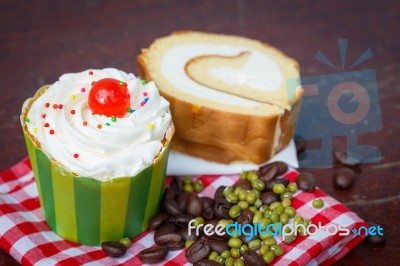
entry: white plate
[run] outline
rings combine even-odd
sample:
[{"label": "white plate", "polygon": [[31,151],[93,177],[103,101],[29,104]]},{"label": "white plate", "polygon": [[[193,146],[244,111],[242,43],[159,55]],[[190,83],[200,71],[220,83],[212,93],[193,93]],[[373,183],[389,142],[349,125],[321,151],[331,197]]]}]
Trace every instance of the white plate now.
[{"label": "white plate", "polygon": [[254,170],[258,169],[260,166],[270,162],[277,161],[281,161],[285,162],[289,165],[294,168],[298,168],[299,165],[296,152],[296,148],[293,140],[291,140],[288,146],[283,150],[277,154],[270,160],[260,165],[249,163],[241,163],[223,164],[212,162],[207,161],[202,159],[190,156],[171,150],[169,157],[167,171],[167,175],[203,175],[207,174],[218,175],[239,174],[243,171],[247,171]]}]

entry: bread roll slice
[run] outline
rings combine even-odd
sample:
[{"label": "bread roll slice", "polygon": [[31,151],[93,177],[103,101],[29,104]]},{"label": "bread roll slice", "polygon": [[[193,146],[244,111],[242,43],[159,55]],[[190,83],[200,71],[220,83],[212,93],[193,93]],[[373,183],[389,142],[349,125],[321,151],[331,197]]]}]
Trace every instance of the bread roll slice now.
[{"label": "bread roll slice", "polygon": [[138,56],[139,73],[143,79],[154,80],[162,95],[170,102],[170,107],[176,130],[172,144],[172,148],[181,152],[208,160],[223,163],[231,163],[237,161],[248,161],[259,164],[268,160],[276,153],[286,147],[292,137],[300,106],[302,89],[298,88],[289,94],[286,85],[286,80],[299,77],[299,64],[275,48],[254,40],[241,37],[200,32],[181,31],[156,40]]}]

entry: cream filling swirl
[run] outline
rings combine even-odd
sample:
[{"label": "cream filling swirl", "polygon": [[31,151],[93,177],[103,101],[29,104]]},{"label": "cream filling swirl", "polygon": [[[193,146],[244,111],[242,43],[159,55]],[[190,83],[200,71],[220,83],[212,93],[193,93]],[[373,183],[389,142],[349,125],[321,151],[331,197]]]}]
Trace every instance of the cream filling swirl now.
[{"label": "cream filling swirl", "polygon": [[228,67],[214,67],[209,70],[210,74],[230,84],[243,85],[248,85],[265,92],[278,90],[283,81],[283,76],[277,64],[268,56],[253,48],[241,46],[209,44],[178,44],[167,50],[161,62],[161,66],[162,74],[168,78],[169,82],[174,86],[193,96],[205,99],[212,99],[222,104],[231,105],[231,104],[252,107],[263,105],[263,103],[247,99],[221,91],[216,90],[200,84],[191,79],[185,72],[185,64],[195,57],[209,55],[236,56],[243,52],[250,52],[249,61],[239,70]]},{"label": "cream filling swirl", "polygon": [[[150,164],[162,149],[162,141],[171,123],[171,118],[168,101],[159,95],[157,88],[153,82],[142,84],[141,80],[133,75],[111,68],[99,70],[87,70],[79,73],[67,74],[62,75],[59,80],[49,87],[31,106],[24,122],[27,126],[29,133],[37,139],[41,145],[41,149],[53,159],[75,174],[94,178],[103,181],[118,177],[133,176]],[[101,115],[93,114],[88,105],[88,96],[93,82],[104,78],[113,78],[125,82],[129,91],[131,111],[121,118],[114,118]]]}]

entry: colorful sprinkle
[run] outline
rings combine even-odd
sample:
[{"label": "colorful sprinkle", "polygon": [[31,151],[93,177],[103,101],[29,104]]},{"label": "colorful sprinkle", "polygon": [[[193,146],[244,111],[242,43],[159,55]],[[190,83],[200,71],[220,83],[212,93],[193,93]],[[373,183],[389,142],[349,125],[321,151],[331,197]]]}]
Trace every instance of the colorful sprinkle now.
[{"label": "colorful sprinkle", "polygon": [[141,106],[144,106],[145,104],[145,102],[143,100],[141,103]]},{"label": "colorful sprinkle", "polygon": [[101,123],[100,125],[99,123],[97,126],[98,129],[101,129],[102,127]]},{"label": "colorful sprinkle", "polygon": [[72,110],[70,111],[73,116],[75,114],[75,110]]},{"label": "colorful sprinkle", "polygon": [[147,103],[149,99],[150,98],[145,98],[144,101],[145,102]]},{"label": "colorful sprinkle", "polygon": [[60,103],[58,106],[59,109],[62,109],[63,107],[62,103],[61,105]]},{"label": "colorful sprinkle", "polygon": [[30,123],[30,119],[29,118],[25,118],[24,121],[28,123],[29,121]]},{"label": "colorful sprinkle", "polygon": [[49,127],[49,123],[46,123],[45,122],[44,127]]},{"label": "colorful sprinkle", "polygon": [[146,96],[149,94],[146,92],[144,92],[143,95]]},{"label": "colorful sprinkle", "polygon": [[116,117],[112,117],[111,120],[112,122],[116,122],[117,121]]},{"label": "colorful sprinkle", "polygon": [[45,106],[47,108],[49,108],[50,104],[51,103],[46,103]]},{"label": "colorful sprinkle", "polygon": [[53,104],[53,108],[56,109],[58,108],[58,105],[57,104]]},{"label": "colorful sprinkle", "polygon": [[81,92],[85,92],[85,88],[81,88]]},{"label": "colorful sprinkle", "polygon": [[71,95],[70,98],[71,100],[75,100],[76,96],[75,95]]},{"label": "colorful sprinkle", "polygon": [[83,126],[87,126],[88,125],[87,121],[84,121],[83,124]]},{"label": "colorful sprinkle", "polygon": [[37,133],[38,131],[37,127],[36,129],[35,127],[33,130],[34,133]]},{"label": "colorful sprinkle", "polygon": [[79,156],[80,155],[76,153],[72,156],[75,158],[78,158]]},{"label": "colorful sprinkle", "polygon": [[126,83],[122,81],[120,81],[119,84],[121,86],[126,86]]},{"label": "colorful sprinkle", "polygon": [[50,134],[54,134],[55,132],[52,128],[49,132]]},{"label": "colorful sprinkle", "polygon": [[147,81],[142,79],[141,81],[142,85],[144,85],[148,82]]},{"label": "colorful sprinkle", "polygon": [[45,119],[46,118],[46,114],[42,114],[42,118]]},{"label": "colorful sprinkle", "polygon": [[109,126],[110,126],[110,123],[107,122],[106,125]]},{"label": "colorful sprinkle", "polygon": [[150,123],[149,125],[148,123],[148,128],[151,129],[155,128],[154,127],[154,124]]},{"label": "colorful sprinkle", "polygon": [[133,113],[135,110],[131,108],[128,108],[128,112],[131,113]]},{"label": "colorful sprinkle", "polygon": [[89,75],[93,75],[93,71],[89,71]]}]

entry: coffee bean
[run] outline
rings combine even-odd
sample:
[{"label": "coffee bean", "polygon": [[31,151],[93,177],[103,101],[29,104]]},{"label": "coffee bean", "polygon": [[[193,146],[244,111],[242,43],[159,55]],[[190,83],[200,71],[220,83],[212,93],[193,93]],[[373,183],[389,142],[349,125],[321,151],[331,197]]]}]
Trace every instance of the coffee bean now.
[{"label": "coffee bean", "polygon": [[205,226],[209,224],[213,225],[211,226],[212,230],[208,229],[207,230],[207,239],[218,240],[224,241],[228,238],[230,238],[230,236],[225,233],[225,229],[223,232],[223,235],[218,235],[215,231],[215,229],[218,224],[218,220],[216,219],[210,219],[212,220],[207,220],[204,225],[200,229],[203,235],[205,234],[204,231]]},{"label": "coffee bean", "polygon": [[154,235],[154,239],[155,239],[162,235],[171,233],[175,233],[177,230],[176,226],[172,223],[169,222],[161,226],[155,231]]},{"label": "coffee bean", "polygon": [[220,254],[221,253],[225,250],[231,249],[226,241],[216,240],[209,240],[206,242],[210,245],[211,249],[215,251]]},{"label": "coffee bean", "polygon": [[168,214],[161,212],[160,212],[153,216],[149,222],[149,227],[151,230],[155,230],[156,229],[168,220],[170,216]]},{"label": "coffee bean", "polygon": [[245,224],[252,224],[253,219],[254,215],[254,214],[251,210],[247,209],[243,209],[240,214],[236,219],[236,221],[240,224],[244,225]]},{"label": "coffee bean", "polygon": [[262,174],[260,174],[260,180],[264,181],[262,182],[267,182],[271,180],[272,180],[278,176],[278,169],[277,167],[272,167],[267,170]]},{"label": "coffee bean", "polygon": [[334,178],[334,184],[336,188],[342,189],[346,189],[352,186],[354,182],[355,178],[355,172],[350,168],[340,168],[335,171]]},{"label": "coffee bean", "polygon": [[217,224],[218,226],[218,220],[216,219],[210,219],[212,220],[208,220],[204,223],[206,224],[210,224],[213,225],[214,228]]},{"label": "coffee bean", "polygon": [[[386,240],[386,239],[385,235],[380,235],[377,233],[378,234],[374,235],[369,234],[367,238],[366,238],[369,244],[373,246],[379,246],[385,244]],[[368,221],[368,225],[371,226],[378,226],[378,224],[374,222]]]},{"label": "coffee bean", "polygon": [[361,163],[361,160],[350,155],[344,152],[336,150],[334,153],[334,158],[335,156],[336,161],[346,166],[353,167],[354,167]]},{"label": "coffee bean", "polygon": [[207,219],[211,219],[214,218],[214,208],[210,208],[203,211],[203,217]]},{"label": "coffee bean", "polygon": [[179,245],[183,240],[182,236],[181,236],[177,233],[169,233],[158,236],[156,239],[155,237],[155,243],[158,245],[171,245],[175,244]]},{"label": "coffee bean", "polygon": [[268,191],[261,194],[260,198],[263,204],[268,205],[269,205],[274,202],[279,201],[280,201],[280,196],[272,191]]},{"label": "coffee bean", "polygon": [[262,175],[269,171],[272,168],[276,168],[276,174],[277,176],[282,175],[286,173],[288,169],[288,165],[284,162],[280,161],[275,161],[277,162],[273,162],[266,165],[262,166],[259,170],[260,175]]},{"label": "coffee bean", "polygon": [[239,181],[235,183],[233,187],[236,188],[236,187],[240,187],[246,190],[252,190],[252,185],[250,181],[246,180],[239,180]]},{"label": "coffee bean", "polygon": [[202,239],[199,239],[192,243],[192,244],[186,251],[186,255],[185,253],[187,260],[191,263],[195,263],[207,257],[211,250],[210,246],[209,245],[206,240]]},{"label": "coffee bean", "polygon": [[183,182],[180,178],[176,177],[174,177],[170,184],[171,189],[174,191],[175,195],[179,196],[183,191]]},{"label": "coffee bean", "polygon": [[168,253],[168,248],[163,246],[159,246],[157,247],[153,247],[145,249],[138,253],[139,257],[142,261],[142,262],[150,264],[154,264],[162,261],[167,257]]},{"label": "coffee bean", "polygon": [[215,203],[214,206],[214,212],[216,217],[220,219],[230,219],[229,212],[229,210],[231,206],[231,204],[227,203]]},{"label": "coffee bean", "polygon": [[175,192],[173,191],[171,187],[167,187],[165,190],[164,196],[164,200],[174,200],[176,196]]},{"label": "coffee bean", "polygon": [[282,185],[287,186],[289,184],[289,180],[285,178],[277,178],[270,180],[265,183],[265,188],[267,191],[271,191],[274,185],[277,184],[284,184]]},{"label": "coffee bean", "polygon": [[206,219],[212,219],[214,216],[214,201],[212,198],[208,197],[202,197],[200,198],[203,204],[203,212],[202,216]]},{"label": "coffee bean", "polygon": [[186,206],[188,199],[193,193],[189,192],[183,192],[182,194],[178,196],[177,201],[181,209],[184,210],[186,209]]},{"label": "coffee bean", "polygon": [[212,234],[207,236],[207,239],[210,240],[224,241],[228,241],[231,237],[227,234],[224,231],[222,235],[216,234],[215,232]]},{"label": "coffee bean", "polygon": [[285,162],[279,161],[272,163],[273,164],[278,168],[278,175],[282,175],[286,173],[288,170],[288,166]]},{"label": "coffee bean", "polygon": [[265,264],[265,263],[262,257],[257,253],[253,251],[249,251],[243,254],[244,261],[246,266],[264,266]]},{"label": "coffee bean", "polygon": [[184,241],[189,240],[196,240],[200,238],[202,233],[201,230],[198,230],[198,235],[195,228],[192,228],[190,231],[190,235],[187,227],[186,227],[177,231],[178,234],[181,235]]},{"label": "coffee bean", "polygon": [[220,266],[220,264],[218,262],[206,259],[199,261],[193,264],[195,265],[192,266]]},{"label": "coffee bean", "polygon": [[225,198],[223,194],[223,192],[226,187],[225,186],[222,186],[218,187],[215,193],[214,198],[214,202],[217,203],[226,203],[230,204],[229,203]]},{"label": "coffee bean", "polygon": [[296,180],[296,183],[299,189],[300,189],[307,192],[312,192],[315,190],[316,184],[315,178],[314,175],[308,172],[303,172],[299,174]]},{"label": "coffee bean", "polygon": [[126,246],[118,242],[106,241],[107,242],[102,242],[101,245],[102,250],[109,256],[114,257],[119,257],[123,256],[126,252],[127,249]]},{"label": "coffee bean", "polygon": [[164,210],[169,214],[176,217],[177,216],[183,213],[183,212],[179,205],[176,201],[170,200],[165,200],[163,206]]},{"label": "coffee bean", "polygon": [[379,235],[368,235],[367,239],[370,245],[371,244],[373,246],[379,246],[385,244],[386,240],[385,236]]},{"label": "coffee bean", "polygon": [[201,216],[203,211],[203,203],[200,199],[196,194],[192,194],[188,199],[186,206],[186,212],[189,214],[191,214],[197,217],[197,216]]},{"label": "coffee bean", "polygon": [[[215,229],[215,228],[218,224],[218,220],[216,219],[210,219],[212,220],[207,220],[205,221],[205,225],[209,224],[213,226],[211,228]],[[201,227],[200,229],[204,235],[204,227]],[[213,234],[215,230],[212,230],[212,232]]]},{"label": "coffee bean", "polygon": [[169,250],[180,250],[184,248],[185,246],[185,244],[183,239],[182,237],[182,241],[178,241],[169,243],[162,246],[166,246]]},{"label": "coffee bean", "polygon": [[188,223],[193,219],[196,217],[190,214],[181,214],[177,216],[176,215],[175,224],[181,227],[187,227]]},{"label": "coffee bean", "polygon": [[223,231],[223,235],[220,235],[216,234],[215,229],[217,225],[218,225],[218,220],[216,219],[212,219],[205,222],[205,226],[203,227],[201,227],[201,229],[204,235],[204,227],[208,224],[212,225],[212,228],[215,230],[211,230],[211,232],[208,232],[207,237],[209,239],[216,240],[220,240],[224,241],[230,238],[230,236],[226,234],[225,230]]},{"label": "coffee bean", "polygon": [[204,208],[206,209],[210,207],[213,207],[214,204],[214,200],[212,198],[206,196],[199,198],[202,200]]}]

